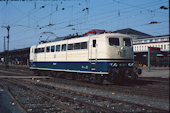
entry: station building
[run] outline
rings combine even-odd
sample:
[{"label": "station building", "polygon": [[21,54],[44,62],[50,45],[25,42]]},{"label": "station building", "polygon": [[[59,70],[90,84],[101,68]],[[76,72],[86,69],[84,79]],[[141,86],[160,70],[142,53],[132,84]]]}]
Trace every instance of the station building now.
[{"label": "station building", "polygon": [[152,37],[140,38],[133,39],[133,45],[134,55],[135,61],[139,64],[143,65],[147,65],[148,57],[148,48],[151,47],[160,48],[160,52],[156,53],[155,57],[151,57],[151,66],[169,66],[170,53],[169,50],[170,50],[169,35],[164,35],[162,36],[157,36],[153,37],[152,35]]},{"label": "station building", "polygon": [[4,51],[6,52],[0,52],[0,64],[6,63],[4,62],[8,60],[9,62],[9,64],[20,65],[28,65],[29,63],[29,56],[30,48],[29,47],[27,48],[12,50],[8,51],[10,52]]}]

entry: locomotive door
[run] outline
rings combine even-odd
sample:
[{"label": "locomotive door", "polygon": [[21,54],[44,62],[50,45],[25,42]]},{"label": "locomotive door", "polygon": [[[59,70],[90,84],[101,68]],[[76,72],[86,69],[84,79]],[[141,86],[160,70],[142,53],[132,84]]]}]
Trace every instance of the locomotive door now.
[{"label": "locomotive door", "polygon": [[36,47],[34,47],[32,48],[32,52],[31,56],[32,56],[34,61],[37,61],[37,51]]},{"label": "locomotive door", "polygon": [[90,46],[91,44],[90,48],[91,46],[90,51],[90,61],[91,69],[92,71],[96,71],[97,65],[97,46],[96,39],[94,39],[89,42],[91,42]]}]

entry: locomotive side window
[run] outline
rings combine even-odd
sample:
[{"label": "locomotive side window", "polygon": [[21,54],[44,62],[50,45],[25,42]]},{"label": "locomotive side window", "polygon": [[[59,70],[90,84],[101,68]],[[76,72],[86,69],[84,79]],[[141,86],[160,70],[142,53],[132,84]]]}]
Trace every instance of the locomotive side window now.
[{"label": "locomotive side window", "polygon": [[36,48],[35,51],[35,53],[38,53],[38,48]]},{"label": "locomotive side window", "polygon": [[73,50],[73,44],[68,44],[68,50]]},{"label": "locomotive side window", "polygon": [[66,44],[63,44],[62,47],[61,51],[66,51]]},{"label": "locomotive side window", "polygon": [[80,49],[80,43],[75,43],[74,46],[75,51],[76,49]]},{"label": "locomotive side window", "polygon": [[131,40],[128,38],[124,38],[123,41],[124,41],[124,45],[127,46],[131,46]]},{"label": "locomotive side window", "polygon": [[87,42],[82,42],[81,45],[81,49],[87,49]]},{"label": "locomotive side window", "polygon": [[39,52],[44,52],[44,48],[39,48]]},{"label": "locomotive side window", "polygon": [[120,45],[119,42],[119,38],[109,38],[109,45],[114,46],[114,45],[119,46]]},{"label": "locomotive side window", "polygon": [[96,47],[96,40],[93,40],[93,47]]},{"label": "locomotive side window", "polygon": [[56,45],[56,51],[59,52],[60,50],[60,45]]},{"label": "locomotive side window", "polygon": [[54,52],[55,46],[51,46],[51,52]]},{"label": "locomotive side window", "polygon": [[44,48],[36,48],[35,51],[35,53],[39,53],[44,52]]},{"label": "locomotive side window", "polygon": [[50,52],[50,46],[49,46],[47,47],[46,48],[46,52]]}]

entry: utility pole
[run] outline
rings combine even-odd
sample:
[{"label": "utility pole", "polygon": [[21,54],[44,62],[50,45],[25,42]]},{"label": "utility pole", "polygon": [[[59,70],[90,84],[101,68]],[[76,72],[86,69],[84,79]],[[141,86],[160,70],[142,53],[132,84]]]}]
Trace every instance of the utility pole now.
[{"label": "utility pole", "polygon": [[[10,26],[9,25],[7,26],[1,26],[1,28],[6,28],[7,30],[8,35],[7,36],[6,38],[8,39],[7,50],[8,52],[9,50],[9,43],[10,33],[9,35],[10,30]],[[5,40],[5,39],[4,38],[4,40]]]},{"label": "utility pole", "polygon": [[4,36],[4,53],[6,49],[6,43],[5,45],[6,41],[5,43],[6,39],[5,41],[6,36]]},{"label": "utility pole", "polygon": [[9,36],[10,26],[9,25],[6,27],[8,32],[7,38],[8,40],[8,49],[7,49],[9,52],[9,38],[10,34]]},{"label": "utility pole", "polygon": [[[1,26],[1,28],[6,28],[7,30],[8,35],[5,37],[4,38],[4,50],[6,58],[5,64],[7,68],[8,67],[9,59],[9,41],[10,35],[9,34],[10,30],[10,26],[9,25],[7,26]],[[6,49],[5,45],[6,47],[5,42],[5,38],[9,39],[8,40],[7,49],[7,51],[5,51]]]},{"label": "utility pole", "polygon": [[151,51],[150,47],[148,47],[148,70],[150,73],[150,57],[151,53],[150,55]]}]

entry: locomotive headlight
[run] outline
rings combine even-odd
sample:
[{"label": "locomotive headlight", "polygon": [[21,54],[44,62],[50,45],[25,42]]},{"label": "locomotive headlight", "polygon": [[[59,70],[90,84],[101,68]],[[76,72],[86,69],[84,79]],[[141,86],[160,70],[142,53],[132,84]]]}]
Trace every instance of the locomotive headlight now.
[{"label": "locomotive headlight", "polygon": [[131,67],[132,67],[134,63],[128,63],[128,66]]}]

